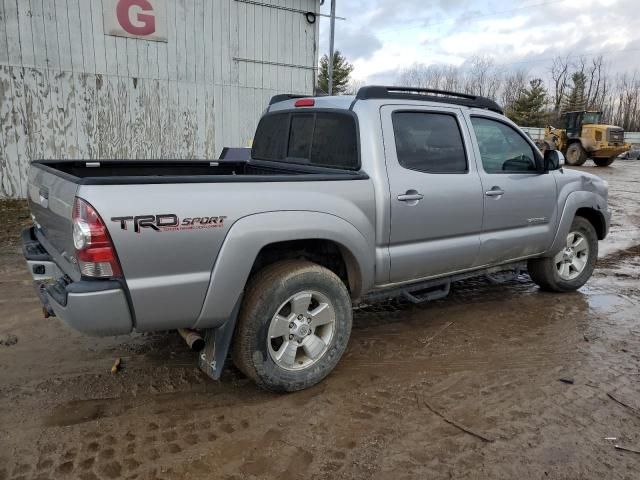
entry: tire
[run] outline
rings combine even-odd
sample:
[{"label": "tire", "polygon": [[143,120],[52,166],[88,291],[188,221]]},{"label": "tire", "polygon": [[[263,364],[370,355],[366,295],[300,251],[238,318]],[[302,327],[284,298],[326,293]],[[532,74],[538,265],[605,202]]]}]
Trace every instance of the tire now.
[{"label": "tire", "polygon": [[616,159],[615,155],[614,157],[608,158],[594,158],[593,160],[596,166],[599,167],[607,167],[611,165]]},{"label": "tire", "polygon": [[[528,261],[528,269],[531,279],[543,290],[557,292],[565,292],[577,290],[585,284],[591,276],[595,268],[598,252],[598,239],[594,226],[586,219],[577,215],[572,223],[566,244],[561,251],[550,257],[532,259]],[[575,266],[580,264],[580,259],[585,263],[579,273]],[[584,243],[576,244],[580,237]],[[586,247],[586,258],[582,253]],[[563,271],[561,264],[565,266]]]},{"label": "tire", "polygon": [[567,150],[565,160],[568,165],[575,166],[580,166],[584,164],[587,159],[587,154],[581,144],[577,142],[570,144]]},{"label": "tire", "polygon": [[276,392],[291,392],[308,388],[320,382],[334,369],[347,347],[352,325],[352,307],[349,293],[345,285],[338,276],[326,268],[305,260],[286,260],[269,265],[255,275],[249,282],[240,311],[232,348],[232,357],[237,367],[263,389]]}]

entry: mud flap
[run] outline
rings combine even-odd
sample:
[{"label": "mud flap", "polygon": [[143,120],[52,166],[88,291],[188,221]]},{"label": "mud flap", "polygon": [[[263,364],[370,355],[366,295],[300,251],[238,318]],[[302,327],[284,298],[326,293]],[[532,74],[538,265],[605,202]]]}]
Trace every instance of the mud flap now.
[{"label": "mud flap", "polygon": [[212,379],[217,380],[221,377],[232,339],[242,299],[241,294],[230,317],[224,324],[217,328],[206,329],[204,335],[205,345],[204,349],[200,352],[198,363],[199,368]]}]

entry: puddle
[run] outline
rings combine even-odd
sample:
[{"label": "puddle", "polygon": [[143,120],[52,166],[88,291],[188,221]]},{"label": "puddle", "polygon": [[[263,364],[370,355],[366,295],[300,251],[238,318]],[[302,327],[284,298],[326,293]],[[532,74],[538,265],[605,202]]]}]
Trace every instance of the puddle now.
[{"label": "puddle", "polygon": [[593,294],[589,295],[585,295],[590,309],[605,312],[617,311],[619,307],[624,306],[627,302],[626,300],[615,294]]}]

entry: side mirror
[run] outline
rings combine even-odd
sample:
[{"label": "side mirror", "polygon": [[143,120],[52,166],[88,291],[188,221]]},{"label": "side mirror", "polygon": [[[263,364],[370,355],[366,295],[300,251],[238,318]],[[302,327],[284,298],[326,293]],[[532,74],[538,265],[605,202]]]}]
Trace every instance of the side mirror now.
[{"label": "side mirror", "polygon": [[558,170],[564,165],[565,161],[564,155],[558,150],[549,150],[544,151],[544,171],[547,172],[553,170]]}]

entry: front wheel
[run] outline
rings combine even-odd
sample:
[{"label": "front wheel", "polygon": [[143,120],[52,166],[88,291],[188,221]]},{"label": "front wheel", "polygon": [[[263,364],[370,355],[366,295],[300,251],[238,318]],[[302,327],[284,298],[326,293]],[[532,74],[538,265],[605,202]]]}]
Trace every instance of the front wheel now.
[{"label": "front wheel", "polygon": [[601,167],[605,167],[609,166],[615,161],[616,157],[614,156],[610,158],[594,158],[593,160],[596,166]]},{"label": "front wheel", "polygon": [[568,165],[575,166],[579,166],[585,163],[587,159],[587,153],[579,142],[575,142],[570,145],[567,150],[565,160]]},{"label": "front wheel", "polygon": [[573,222],[565,244],[561,250],[551,257],[533,259],[528,261],[528,269],[531,279],[543,289],[548,291],[563,292],[576,290],[584,285],[591,276],[594,270],[598,253],[598,238],[594,227],[589,221],[582,217],[576,217]]},{"label": "front wheel", "polygon": [[250,280],[240,311],[234,339],[232,355],[235,364],[242,372],[264,389],[280,392],[301,390],[312,386],[324,379],[335,367],[346,349],[352,326],[352,306],[348,290],[339,277],[331,271],[319,265],[304,260],[287,260],[267,266]]}]

